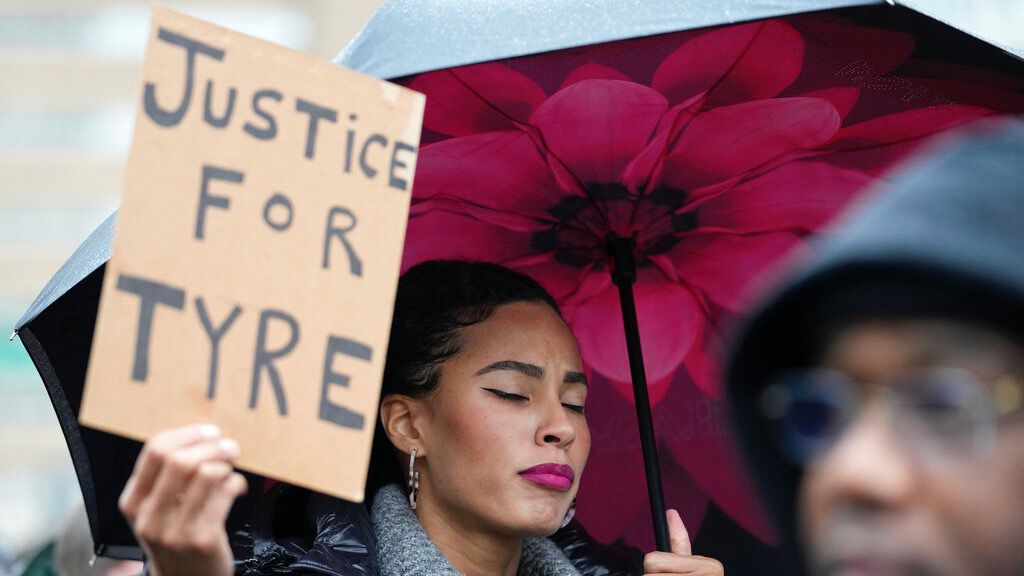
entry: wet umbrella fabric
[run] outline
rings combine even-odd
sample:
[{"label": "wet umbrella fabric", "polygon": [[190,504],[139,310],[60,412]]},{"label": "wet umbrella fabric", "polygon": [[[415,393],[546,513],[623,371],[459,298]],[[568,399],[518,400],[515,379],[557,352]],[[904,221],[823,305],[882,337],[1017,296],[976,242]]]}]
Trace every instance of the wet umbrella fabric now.
[{"label": "wet umbrella fabric", "polygon": [[[339,63],[392,79],[428,95],[427,106],[403,266],[434,258],[466,258],[498,262],[537,277],[556,297],[579,340],[592,384],[588,410],[595,439],[576,514],[598,538],[650,545],[644,471],[637,453],[644,440],[643,397],[637,396],[641,439],[632,428],[631,404],[637,391],[651,399],[669,506],[681,508],[691,529],[700,525],[710,503],[763,543],[774,539],[747,484],[722,418],[715,355],[729,321],[742,311],[749,285],[865,190],[879,188],[886,170],[939,132],[997,113],[1023,110],[1021,61],[906,9],[884,6],[799,14],[720,27],[672,32],[679,9],[662,5],[659,22],[647,4],[625,3],[640,13],[608,37],[616,39],[636,30],[667,32],[598,44],[580,41],[581,28],[606,22],[598,15],[581,13],[584,24],[540,20],[522,33],[498,34],[509,22],[475,13],[455,17],[448,2],[390,3],[338,58]],[[646,371],[638,388],[635,351],[625,352],[634,327],[624,326],[619,303],[629,308],[615,275],[624,265],[635,268],[635,304]],[[630,258],[620,258],[624,241]],[[406,33],[421,25],[419,37]]]},{"label": "wet umbrella fabric", "polygon": [[[847,70],[847,81],[872,86],[882,94],[903,76],[890,73],[896,71],[914,77],[915,86],[936,86],[930,90],[954,95],[959,104],[956,111],[938,111],[909,102],[895,102],[893,110],[876,113],[877,122],[862,112],[865,86],[833,86],[822,91],[801,83],[800,73],[787,85],[765,76],[752,84],[746,100],[730,101],[751,76],[731,75],[717,86],[733,87],[705,97],[684,96],[687,89],[693,92],[693,81],[653,85],[650,78],[640,79],[615,53],[625,46],[635,62],[647,62],[649,75],[670,60],[688,70],[685,46],[699,46],[701,37],[722,31],[700,31],[607,45],[595,53],[590,48],[579,55],[561,51],[561,66],[542,73],[530,59],[501,62],[498,69],[479,68],[481,82],[454,85],[456,96],[463,86],[480,89],[499,86],[491,92],[512,94],[518,115],[488,114],[493,108],[458,99],[465,105],[463,120],[437,119],[435,104],[429,104],[428,130],[418,176],[415,213],[410,229],[407,265],[419,259],[444,256],[479,257],[501,261],[536,275],[559,296],[579,333],[615,334],[619,342],[582,340],[593,383],[588,409],[595,445],[580,496],[580,514],[589,528],[605,541],[623,537],[633,544],[650,546],[650,518],[643,495],[643,471],[638,459],[639,442],[628,389],[621,331],[592,328],[587,319],[599,325],[619,317],[617,303],[608,303],[606,258],[591,247],[565,244],[566,233],[598,238],[586,226],[617,224],[631,234],[640,222],[648,222],[651,235],[636,239],[645,247],[638,260],[638,305],[654,403],[654,413],[661,449],[669,455],[663,462],[669,504],[679,508],[693,531],[706,519],[697,541],[705,540],[702,550],[730,561],[733,568],[742,569],[748,552],[758,547],[751,534],[763,541],[771,541],[770,531],[762,521],[731,451],[729,435],[718,415],[720,410],[712,364],[705,355],[718,338],[719,327],[740,307],[739,293],[755,272],[796,244],[858,190],[850,190],[849,181],[870,181],[893,160],[920,143],[927,134],[991,112],[1016,109],[1022,76],[1018,62],[1000,58],[1000,51],[936,24],[940,28],[932,32],[957,43],[957,52],[966,64],[955,69],[963,73],[962,82],[949,80],[945,63],[936,71],[934,63],[917,59],[913,38],[883,31],[873,37],[885,47],[863,56],[868,66]],[[75,421],[82,390],[103,270],[102,264],[109,256],[114,221],[108,220],[67,262],[16,326],[44,381],[62,425],[81,484],[93,534],[102,554],[124,557],[139,557],[138,548],[116,507],[116,500],[130,472],[139,444],[94,430],[79,428]],[[624,173],[601,173],[601,166],[592,166],[593,172],[582,172],[575,156],[536,156],[541,148],[534,144],[532,153],[521,136],[494,134],[518,130],[530,137],[545,136],[531,121],[576,101],[567,96],[614,94],[618,88],[635,96],[634,102],[642,109],[644,102],[666,107],[674,117],[672,123],[656,122],[650,132],[675,145],[684,140],[681,133],[658,131],[667,128],[705,125],[705,133],[734,135],[734,142],[744,142],[747,135],[757,135],[759,124],[739,122],[743,129],[725,133],[706,121],[724,114],[730,106],[761,106],[783,104],[799,110],[798,119],[824,111],[823,100],[831,105],[840,119],[837,127],[834,120],[826,128],[836,128],[830,139],[793,120],[787,137],[801,150],[765,161],[760,148],[779,139],[771,137],[745,147],[740,157],[761,158],[771,170],[749,165],[716,163],[714,155],[691,148],[679,155],[699,169],[691,173],[662,169],[660,179],[652,177],[653,171],[642,177],[639,167],[631,173],[632,179],[625,178]],[[516,9],[501,17],[499,27],[506,31],[545,29],[534,20],[561,22],[558,29],[573,30],[572,34],[556,35],[563,44],[543,47],[549,50],[730,22],[846,5],[854,2],[805,0],[761,6],[755,2],[719,3],[712,7],[702,2],[698,10],[680,11],[678,1],[646,1],[640,2],[607,2],[608,11],[625,4],[633,7],[612,21],[601,22],[600,9],[584,16],[574,10],[575,3],[564,3],[565,13],[555,14],[550,6],[533,11]],[[405,75],[470,62],[449,60],[432,67],[419,62],[403,69],[400,59],[371,56],[391,43],[385,34],[389,30],[402,31],[387,23],[388,16],[416,24],[426,12],[451,23],[448,32],[463,35],[461,31],[473,28],[454,11],[462,7],[450,2],[390,2],[344,55],[342,62],[360,69],[359,62],[392,63]],[[503,142],[500,138],[509,139],[508,149],[520,155],[489,154],[504,171],[490,172],[489,185],[501,184],[507,176],[519,191],[524,179],[553,188],[526,187],[530,190],[558,190],[557,196],[548,197],[538,192],[522,197],[533,204],[525,214],[539,218],[501,215],[510,211],[482,202],[467,202],[460,191],[467,190],[452,174],[463,171],[467,185],[478,180],[479,175],[458,167],[461,159],[477,159],[480,151],[494,152]],[[649,146],[637,146],[636,129],[614,114],[602,126],[627,126],[610,149],[631,166],[666,164],[658,153],[642,154]],[[537,52],[522,34],[487,36],[485,41],[468,37],[465,42],[494,48],[497,52],[473,55],[477,62]],[[502,222],[490,236],[483,232],[470,243],[444,235],[432,236],[439,222],[431,213],[442,219],[473,220],[493,226],[495,219]],[[826,193],[820,206],[792,205],[783,197],[762,194],[770,177],[796,184],[810,195]],[[704,264],[675,271],[676,283],[694,295],[692,303],[682,302],[678,295],[658,296],[659,291],[675,289],[650,283],[653,274],[672,278],[676,255],[685,253]],[[404,79],[421,89],[450,95],[453,84],[442,76],[418,75]],[[641,209],[634,216],[651,219],[599,219],[623,214],[621,209],[640,197],[659,200],[649,207],[661,215],[660,219]],[[770,235],[779,241],[767,245],[762,254],[748,254],[738,249],[731,251],[726,248],[749,237]],[[876,17],[881,12],[904,14],[894,26],[904,30],[922,25],[922,19],[906,12],[882,7],[865,10],[859,21]],[[680,327],[651,341],[649,317],[673,318]],[[563,219],[579,221],[578,229],[569,226],[553,231],[536,230],[536,223]],[[808,175],[819,174],[804,184],[805,177],[783,178],[794,165],[815,167]],[[684,199],[662,191],[656,182],[673,182],[688,194]],[[229,526],[244,515],[252,502],[245,498],[235,506]],[[576,171],[593,178],[606,177],[605,187],[584,186]],[[736,210],[729,208],[743,198],[755,199],[754,209]],[[558,252],[559,258],[533,259],[534,241],[550,256]],[[431,181],[443,183],[454,192],[452,198],[445,198]],[[580,204],[578,198],[595,197],[597,209],[591,211]],[[587,134],[566,132],[570,142],[587,142]],[[389,78],[395,75],[367,65],[363,70]],[[906,121],[912,117],[925,120],[930,129],[921,132],[917,123]],[[462,15],[479,24],[481,15],[472,9]],[[774,31],[795,25],[787,21],[768,25]],[[701,282],[714,283],[715,288],[702,297]],[[672,238],[651,244],[659,229]],[[706,191],[717,185],[733,194],[711,194]],[[1003,72],[990,73],[970,65],[980,63]],[[451,78],[467,78],[475,71],[466,69]],[[742,227],[733,234],[726,234],[724,225]],[[836,30],[827,26],[817,33],[831,36]],[[456,54],[458,50],[430,50],[422,52]],[[741,254],[740,267],[726,256]],[[768,231],[762,227],[767,224],[788,229]],[[857,40],[842,48],[854,50],[862,40]],[[654,47],[657,58],[648,58],[649,47]],[[428,175],[432,173],[448,173],[437,180]],[[486,255],[471,249],[488,246]],[[749,74],[749,67],[735,66],[736,70]],[[670,211],[681,217],[663,220]],[[566,196],[563,189],[585,195]],[[421,29],[419,41],[429,41]],[[714,251],[705,249],[722,240]],[[443,104],[447,99],[434,96],[435,101]],[[514,169],[522,161],[522,175]],[[260,482],[250,482],[256,493]],[[685,358],[678,357],[679,350],[686,350]],[[555,250],[564,243],[569,250]],[[545,273],[545,266],[558,273]],[[884,117],[898,112],[904,116]],[[757,574],[753,568],[742,573]],[[559,97],[563,83],[567,90]],[[831,162],[827,156],[845,162]],[[508,234],[510,227],[519,234]],[[439,82],[434,88],[424,85]]]}]

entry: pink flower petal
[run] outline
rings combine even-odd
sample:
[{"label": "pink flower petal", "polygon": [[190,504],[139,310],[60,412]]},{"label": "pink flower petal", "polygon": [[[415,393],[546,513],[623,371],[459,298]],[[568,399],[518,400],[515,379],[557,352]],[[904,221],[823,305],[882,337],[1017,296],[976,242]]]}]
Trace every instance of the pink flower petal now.
[{"label": "pink flower petal", "polygon": [[800,97],[819,98],[830,101],[836,109],[841,119],[845,119],[859,99],[861,91],[859,88],[845,87],[823,89],[801,94]]},{"label": "pink flower petal", "polygon": [[418,202],[410,208],[410,218],[416,218],[434,212],[444,212],[456,214],[471,218],[482,223],[486,223],[508,231],[521,233],[530,235],[550,228],[553,218],[545,216],[536,217],[525,214],[486,207],[471,203],[461,199],[454,199],[449,197],[429,199]]},{"label": "pink flower petal", "polygon": [[[654,383],[667,377],[678,368],[694,341],[695,334],[700,331],[704,317],[689,291],[675,283],[669,281],[654,268],[640,268],[634,290],[640,334],[648,382]],[[623,396],[632,399],[631,378],[617,287],[609,283],[603,290],[587,300],[573,306],[570,324],[579,339],[584,360],[593,368],[614,382],[624,383]]]},{"label": "pink flower petal", "polygon": [[532,252],[531,235],[511,231],[463,214],[439,210],[434,210],[409,219],[403,257],[403,271],[416,264],[431,259],[461,259],[498,262],[515,259]]},{"label": "pink flower petal", "polygon": [[993,114],[990,109],[961,105],[946,105],[911,110],[885,115],[840,129],[837,133],[829,148],[838,150],[867,148],[878,145],[912,140],[948,129]]},{"label": "pink flower petal", "polygon": [[514,127],[514,123],[524,121],[546,96],[539,86],[526,76],[499,63],[485,63],[421,74],[412,80],[408,87],[427,95],[427,103],[424,115],[424,126],[441,133],[455,136],[493,130],[506,130]]},{"label": "pink flower petal", "polygon": [[574,290],[559,301],[563,312],[572,325],[578,308],[587,304],[593,299],[602,295],[609,290],[614,290],[607,266],[602,265],[591,265],[578,279],[578,284]]},{"label": "pink flower petal", "polygon": [[[602,376],[595,374],[590,379],[587,407],[587,417],[591,434],[591,452],[587,466],[581,478],[577,502],[577,517],[598,541],[607,542],[623,539],[629,544],[647,550],[653,549],[653,532],[637,424],[632,402],[626,403]],[[679,510],[692,536],[698,533],[707,505],[707,498],[696,486],[691,478],[662,450],[662,479],[667,505]]]},{"label": "pink flower petal", "polygon": [[639,196],[650,193],[661,180],[666,160],[670,152],[670,145],[697,115],[704,101],[703,94],[671,107],[661,118],[656,129],[656,134],[641,152],[626,166],[621,178],[630,193]]},{"label": "pink flower petal", "polygon": [[932,136],[946,130],[984,118],[992,114],[990,110],[971,106],[947,105],[894,113],[842,128],[827,148],[837,151],[827,156],[830,163],[859,170],[874,176],[882,174],[896,163],[914,152]]},{"label": "pink flower petal", "polygon": [[539,129],[547,151],[570,170],[581,183],[601,182],[606,183],[618,181],[625,167],[647,143],[653,135],[653,130],[667,106],[664,97],[647,87],[635,83],[615,80],[583,80],[559,91],[539,106],[529,121]]},{"label": "pink flower petal", "polygon": [[722,403],[701,394],[681,373],[672,384],[669,395],[663,403],[656,408],[655,423],[658,436],[673,459],[682,465],[703,492],[708,495],[729,516],[745,529],[766,543],[774,543],[775,537],[760,504],[755,497],[756,491],[742,461],[735,450],[736,443]]},{"label": "pink flower petal", "polygon": [[694,38],[668,56],[655,72],[651,86],[666,95],[673,104],[705,92],[710,92],[709,105],[715,106],[774,97],[793,82],[800,72],[803,56],[803,42],[796,30],[784,22],[776,20],[759,23],[735,25],[720,28]]},{"label": "pink flower petal", "polygon": [[504,264],[537,280],[558,302],[563,315],[567,315],[566,307],[563,303],[577,293],[585,279],[591,274],[592,266],[577,268],[560,262],[555,259],[552,253],[537,255],[532,255],[525,258],[505,262]]},{"label": "pink flower petal", "polygon": [[612,80],[631,81],[630,77],[622,72],[608,66],[594,63],[587,63],[573,70],[566,78],[561,85],[561,90],[584,80],[593,80],[597,79]]},{"label": "pink flower petal", "polygon": [[862,172],[837,167],[823,161],[795,161],[781,166],[767,173],[740,184],[702,204],[698,211],[700,225],[746,233],[774,231],[790,231],[796,233],[807,233],[815,231],[842,209],[854,196],[878,181]]},{"label": "pink flower petal", "polygon": [[747,235],[707,234],[687,234],[669,255],[675,265],[677,273],[682,280],[700,294],[721,306],[734,310],[743,309],[745,291],[757,281],[758,277],[773,266],[791,250],[801,245],[801,241],[796,235],[786,232]]},{"label": "pink flower petal", "polygon": [[785,98],[744,103],[715,109],[698,116],[689,123],[669,157],[661,179],[673,187],[691,192],[698,188],[725,181],[791,153],[817,147],[831,139],[839,128],[839,114],[830,101],[816,98]]},{"label": "pink flower petal", "polygon": [[712,326],[710,321],[708,326],[695,345],[691,347],[690,352],[684,360],[683,368],[690,380],[696,388],[708,397],[718,401],[724,400],[724,395],[721,368],[721,364],[726,356],[726,349],[723,338],[718,334],[725,331],[723,327],[718,325]]},{"label": "pink flower petal", "polygon": [[[610,542],[626,537],[633,541],[643,537],[645,526],[648,533],[652,531],[648,504],[642,457],[638,448],[625,452],[610,453],[600,451],[600,442],[594,442],[590,458],[577,495],[577,516],[592,537],[601,542]],[[634,416],[633,432],[636,429]]]},{"label": "pink flower petal", "polygon": [[729,26],[717,29],[698,36],[688,41],[664,59],[655,73],[650,86],[663,94],[674,104],[709,90],[723,79],[731,67],[742,55],[758,32],[761,25],[756,23]]},{"label": "pink flower petal", "polygon": [[558,202],[564,193],[555,182],[546,162],[540,155],[531,139],[525,133],[518,131],[494,132],[448,139],[425,147],[420,151],[413,190],[415,199],[445,199],[483,208],[524,215],[539,219],[551,218],[548,210]]},{"label": "pink flower petal", "polygon": [[[815,52],[826,54],[840,54],[849,62],[857,60],[869,66],[877,73],[887,73],[904,63],[915,49],[915,40],[912,34],[873,27],[861,26],[839,17],[825,14],[812,14],[788,19],[792,24],[803,33],[809,44],[813,43]],[[819,47],[823,43],[827,48]]]}]

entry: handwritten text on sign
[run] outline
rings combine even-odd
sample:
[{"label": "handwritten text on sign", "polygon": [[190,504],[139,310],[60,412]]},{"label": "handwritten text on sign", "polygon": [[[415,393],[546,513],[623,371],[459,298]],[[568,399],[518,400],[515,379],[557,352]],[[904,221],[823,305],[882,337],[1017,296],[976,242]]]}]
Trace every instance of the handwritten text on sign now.
[{"label": "handwritten text on sign", "polygon": [[413,178],[423,107],[422,95],[163,9],[156,9],[113,256],[107,266],[81,417],[85,424],[142,440],[167,427],[201,421],[215,421],[242,444],[241,467],[357,501],[362,497]]}]

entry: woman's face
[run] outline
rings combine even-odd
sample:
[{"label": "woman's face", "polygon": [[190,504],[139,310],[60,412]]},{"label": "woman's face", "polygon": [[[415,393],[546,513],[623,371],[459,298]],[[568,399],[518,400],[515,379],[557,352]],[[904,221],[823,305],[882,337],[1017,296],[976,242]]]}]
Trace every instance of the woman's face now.
[{"label": "woman's face", "polygon": [[441,366],[439,388],[421,401],[423,409],[418,423],[423,457],[416,460],[421,479],[417,512],[422,520],[426,514],[461,527],[513,536],[549,535],[557,530],[573,499],[590,450],[590,433],[582,410],[588,391],[576,342],[567,326],[549,306],[540,303],[522,302],[500,306],[489,319],[461,330],[462,350]]}]

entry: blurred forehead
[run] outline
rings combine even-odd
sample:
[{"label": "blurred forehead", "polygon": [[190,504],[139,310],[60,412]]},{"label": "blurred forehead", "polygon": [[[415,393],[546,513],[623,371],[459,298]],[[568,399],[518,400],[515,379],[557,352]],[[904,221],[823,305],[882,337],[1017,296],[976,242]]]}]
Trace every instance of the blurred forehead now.
[{"label": "blurred forehead", "polygon": [[837,330],[826,344],[822,363],[828,367],[843,371],[862,382],[878,382],[908,369],[932,366],[958,367],[976,371],[980,376],[997,377],[1011,371],[1020,371],[1024,361],[1024,350],[1019,343],[988,327],[955,320],[933,319],[882,320],[877,319],[852,323]]}]

